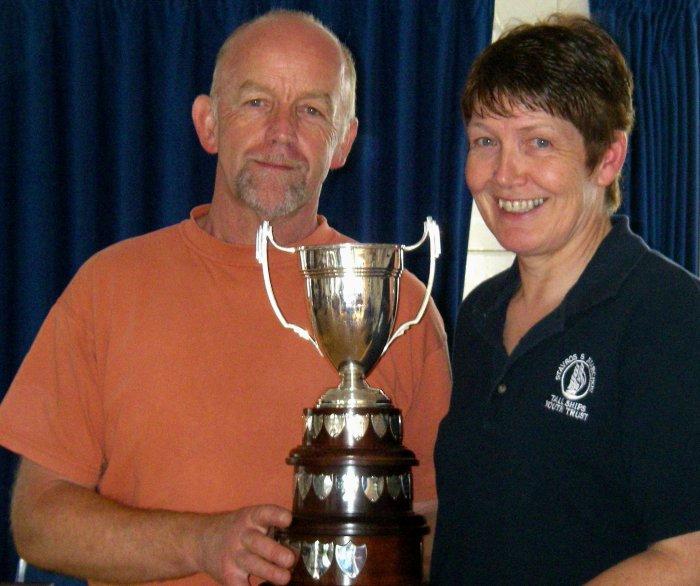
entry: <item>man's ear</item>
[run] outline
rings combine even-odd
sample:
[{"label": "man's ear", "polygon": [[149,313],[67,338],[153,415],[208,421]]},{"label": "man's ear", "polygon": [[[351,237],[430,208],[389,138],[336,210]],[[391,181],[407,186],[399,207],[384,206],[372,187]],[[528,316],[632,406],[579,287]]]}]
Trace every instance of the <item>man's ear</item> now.
[{"label": "man's ear", "polygon": [[610,185],[620,173],[626,157],[628,144],[628,139],[627,134],[622,131],[615,131],[613,142],[608,146],[596,168],[595,172],[597,183],[602,187],[606,187]]},{"label": "man's ear", "polygon": [[342,167],[345,163],[357,135],[358,127],[358,120],[355,116],[349,123],[343,138],[336,147],[330,165],[330,169],[337,169]]},{"label": "man's ear", "polygon": [[206,95],[198,95],[194,101],[192,108],[192,118],[197,135],[202,146],[205,151],[210,154],[216,154],[218,151],[216,118],[215,116],[213,103],[211,97]]}]

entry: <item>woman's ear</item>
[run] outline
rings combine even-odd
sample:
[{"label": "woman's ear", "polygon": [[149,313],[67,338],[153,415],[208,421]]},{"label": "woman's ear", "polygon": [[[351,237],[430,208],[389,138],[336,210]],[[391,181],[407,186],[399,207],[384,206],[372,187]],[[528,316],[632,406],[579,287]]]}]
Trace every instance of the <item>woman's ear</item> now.
[{"label": "woman's ear", "polygon": [[615,131],[613,142],[605,150],[601,159],[596,168],[597,183],[603,187],[609,186],[618,177],[626,158],[628,143],[628,139],[627,134],[622,131]]}]

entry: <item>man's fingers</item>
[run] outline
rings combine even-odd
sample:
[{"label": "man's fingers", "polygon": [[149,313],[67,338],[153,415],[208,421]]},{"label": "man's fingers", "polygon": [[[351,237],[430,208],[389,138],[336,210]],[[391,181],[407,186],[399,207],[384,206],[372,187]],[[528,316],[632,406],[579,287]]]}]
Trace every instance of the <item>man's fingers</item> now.
[{"label": "man's fingers", "polygon": [[294,567],[297,557],[293,551],[274,540],[268,533],[277,528],[287,527],[291,522],[293,514],[285,508],[274,505],[263,505],[245,508],[223,515],[217,516],[209,551],[202,568],[213,577],[227,586],[239,586],[250,576],[261,579],[275,585],[287,584],[291,578],[290,570]]},{"label": "man's fingers", "polygon": [[283,528],[289,526],[292,520],[292,513],[285,508],[274,505],[267,505],[253,508],[251,512],[251,522],[260,528],[266,533],[270,527],[276,527]]},{"label": "man's fingers", "polygon": [[236,561],[238,565],[250,574],[274,584],[287,584],[291,578],[291,570],[296,562],[296,556],[294,552],[258,530],[251,529],[244,532],[241,536],[241,541],[244,547],[239,554]]},{"label": "man's fingers", "polygon": [[295,564],[296,557],[293,551],[286,547],[280,544],[270,537],[257,531],[252,530],[245,532],[242,536],[242,541],[247,551],[257,556],[284,568],[290,568]]},{"label": "man's fingers", "polygon": [[[258,555],[253,550],[243,550],[237,555],[236,564],[250,575],[258,577],[273,584],[287,584],[291,578],[291,573],[287,568],[287,564],[275,559],[277,552],[267,559]],[[294,559],[293,553],[277,543],[276,545],[283,550],[286,550],[286,554],[291,554],[292,561]],[[282,557],[287,560],[286,555],[282,552]]]}]

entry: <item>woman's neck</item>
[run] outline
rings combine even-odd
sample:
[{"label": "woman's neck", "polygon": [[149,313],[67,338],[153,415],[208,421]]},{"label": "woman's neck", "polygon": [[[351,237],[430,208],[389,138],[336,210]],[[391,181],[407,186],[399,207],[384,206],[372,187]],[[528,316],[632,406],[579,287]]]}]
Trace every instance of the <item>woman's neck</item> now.
[{"label": "woman's neck", "polygon": [[548,255],[517,257],[521,285],[511,299],[507,309],[503,340],[506,351],[510,354],[525,334],[535,325],[559,306],[569,291],[574,286],[589,263],[602,241],[611,229],[611,225],[609,221],[601,224],[577,242],[570,242],[567,246],[553,254]]}]

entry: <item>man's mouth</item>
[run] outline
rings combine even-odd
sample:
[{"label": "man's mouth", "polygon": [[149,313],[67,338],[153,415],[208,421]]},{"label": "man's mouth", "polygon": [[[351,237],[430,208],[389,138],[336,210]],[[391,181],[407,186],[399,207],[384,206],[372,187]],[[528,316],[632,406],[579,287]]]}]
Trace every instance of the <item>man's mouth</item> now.
[{"label": "man's mouth", "polygon": [[296,169],[298,165],[294,162],[290,161],[270,160],[266,160],[256,159],[255,162],[259,165],[267,168],[279,170],[288,171]]},{"label": "man's mouth", "polygon": [[498,198],[498,207],[509,213],[524,214],[540,206],[544,203],[544,198],[539,198],[523,200],[509,200]]},{"label": "man's mouth", "polygon": [[254,163],[264,168],[281,171],[296,171],[302,169],[305,165],[305,161],[299,154],[288,152],[284,152],[281,150],[277,152],[253,152],[249,154],[249,160]]}]

